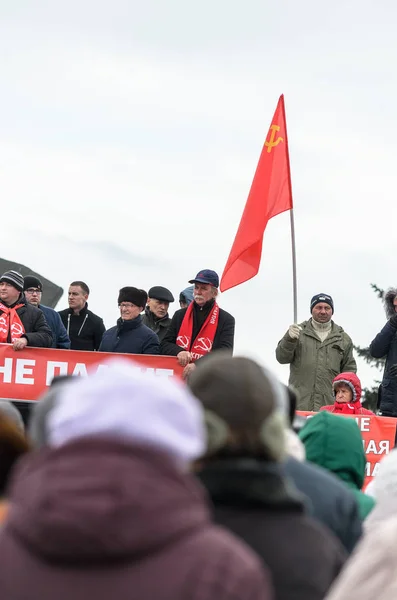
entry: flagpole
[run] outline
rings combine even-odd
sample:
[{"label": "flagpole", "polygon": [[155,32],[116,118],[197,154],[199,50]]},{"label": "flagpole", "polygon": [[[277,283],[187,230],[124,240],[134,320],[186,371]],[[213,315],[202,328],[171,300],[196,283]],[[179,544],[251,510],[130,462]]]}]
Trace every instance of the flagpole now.
[{"label": "flagpole", "polygon": [[[294,323],[297,323],[297,270],[296,251],[295,230],[294,215],[293,202],[290,211],[291,242],[292,252],[292,266],[293,288],[293,313]],[[291,200],[291,202],[293,197],[292,192],[291,171],[290,166],[289,151],[287,127],[285,107],[284,96],[282,93],[281,97],[282,101],[282,109],[285,127],[285,140],[287,147],[287,155],[288,177],[288,182]]]},{"label": "flagpole", "polygon": [[292,256],[292,266],[293,288],[293,313],[294,323],[297,324],[297,276],[296,253],[295,233],[294,212],[293,207],[290,211],[291,238]]}]

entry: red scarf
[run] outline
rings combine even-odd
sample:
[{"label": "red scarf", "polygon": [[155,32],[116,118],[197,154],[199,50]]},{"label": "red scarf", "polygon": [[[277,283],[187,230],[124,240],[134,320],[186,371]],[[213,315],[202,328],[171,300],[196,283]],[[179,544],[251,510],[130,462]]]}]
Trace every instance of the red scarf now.
[{"label": "red scarf", "polygon": [[187,309],[177,336],[176,344],[183,350],[191,352],[193,360],[197,360],[208,353],[211,352],[218,324],[219,314],[219,306],[215,303],[197,335],[196,339],[192,341],[193,327],[193,302],[191,302]]},{"label": "red scarf", "polygon": [[358,401],[350,403],[343,403],[335,402],[334,406],[333,413],[344,414],[361,414],[362,412],[362,406],[360,401],[358,399]]},{"label": "red scarf", "polygon": [[0,304],[0,310],[2,314],[0,314],[0,343],[7,343],[8,339],[9,331],[10,333],[10,338],[11,342],[21,337],[25,333],[25,329],[19,316],[16,311],[19,308],[24,306],[24,304],[19,304],[11,308],[8,307],[1,303]]}]

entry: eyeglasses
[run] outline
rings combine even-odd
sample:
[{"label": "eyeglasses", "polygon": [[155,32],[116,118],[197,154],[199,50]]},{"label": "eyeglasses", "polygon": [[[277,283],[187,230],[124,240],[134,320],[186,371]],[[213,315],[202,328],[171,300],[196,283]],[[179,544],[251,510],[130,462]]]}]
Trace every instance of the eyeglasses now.
[{"label": "eyeglasses", "polygon": [[123,303],[120,303],[119,306],[120,309],[125,308],[133,308],[137,306],[132,303],[127,302]]},{"label": "eyeglasses", "polygon": [[40,294],[41,292],[41,290],[34,288],[29,288],[24,292],[27,293],[25,292],[32,294]]}]

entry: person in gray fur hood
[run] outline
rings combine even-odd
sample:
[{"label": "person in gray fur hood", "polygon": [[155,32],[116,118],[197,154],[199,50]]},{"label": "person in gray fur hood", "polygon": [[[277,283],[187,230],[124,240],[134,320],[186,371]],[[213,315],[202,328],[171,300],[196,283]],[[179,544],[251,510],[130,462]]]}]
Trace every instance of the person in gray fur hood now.
[{"label": "person in gray fur hood", "polygon": [[372,342],[370,346],[370,353],[372,357],[378,359],[385,358],[386,360],[382,383],[380,389],[379,409],[382,416],[397,417],[397,288],[391,288],[384,294],[384,303],[386,314],[388,321]]}]

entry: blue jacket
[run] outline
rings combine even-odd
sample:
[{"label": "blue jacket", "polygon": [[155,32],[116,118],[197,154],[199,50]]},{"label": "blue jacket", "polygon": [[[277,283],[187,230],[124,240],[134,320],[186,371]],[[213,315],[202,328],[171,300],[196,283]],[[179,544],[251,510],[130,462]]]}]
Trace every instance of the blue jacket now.
[{"label": "blue jacket", "polygon": [[48,325],[52,332],[52,347],[60,349],[70,349],[71,343],[66,330],[63,324],[60,316],[58,312],[51,308],[47,306],[43,305],[39,305],[38,307],[44,315]]},{"label": "blue jacket", "polygon": [[150,354],[155,355],[159,354],[159,341],[158,337],[150,328],[143,324],[141,314],[137,318],[127,321],[123,321],[120,317],[117,322],[117,325],[104,332],[104,334],[98,351],[107,352],[127,353],[136,354]]},{"label": "blue jacket", "polygon": [[385,366],[381,388],[380,399],[380,410],[383,416],[397,417],[397,378],[390,375],[389,370],[391,366],[397,364],[397,329],[388,321],[372,342],[370,346],[370,353],[372,357],[377,359],[386,358]]}]

